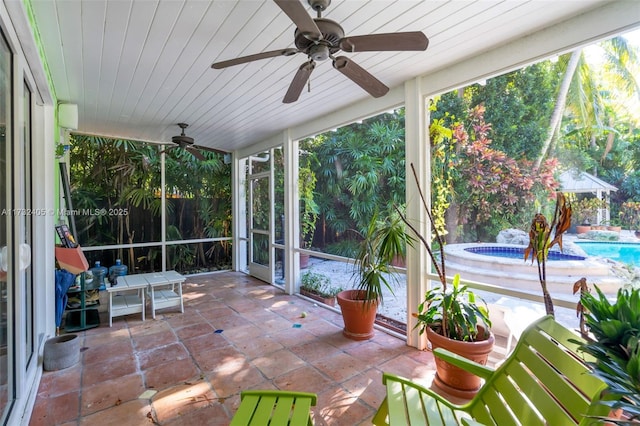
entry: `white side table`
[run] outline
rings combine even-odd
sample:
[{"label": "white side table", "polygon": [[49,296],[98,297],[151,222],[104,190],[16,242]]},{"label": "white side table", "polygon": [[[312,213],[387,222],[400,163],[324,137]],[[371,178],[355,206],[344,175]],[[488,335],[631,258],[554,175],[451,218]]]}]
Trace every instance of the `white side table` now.
[{"label": "white side table", "polygon": [[142,274],[149,284],[148,290],[151,303],[151,307],[152,317],[155,319],[156,310],[169,307],[178,306],[183,314],[184,310],[182,291],[182,284],[186,278],[175,271],[162,272]]},{"label": "white side table", "polygon": [[[137,313],[141,313],[143,322],[145,319],[145,296],[144,291],[148,286],[148,282],[143,278],[138,275],[130,275],[128,276],[121,276],[117,277],[117,285],[113,286],[107,285],[106,289],[109,294],[109,325],[111,328],[113,317]],[[136,294],[131,294],[134,290]]]}]

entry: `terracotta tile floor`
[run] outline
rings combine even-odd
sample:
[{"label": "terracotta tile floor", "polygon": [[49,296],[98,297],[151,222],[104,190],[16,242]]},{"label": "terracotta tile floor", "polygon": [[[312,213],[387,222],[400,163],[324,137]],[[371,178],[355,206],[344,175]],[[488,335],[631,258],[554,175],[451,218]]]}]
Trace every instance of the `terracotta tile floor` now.
[{"label": "terracotta tile floor", "polygon": [[[141,321],[140,314],[114,318],[113,327],[109,328],[105,299],[101,304],[101,326],[78,333],[81,339],[81,362],[67,369],[44,373],[30,422],[31,426],[74,425],[227,425],[237,409],[240,391],[246,389],[282,389],[314,392],[319,396],[313,415],[315,425],[350,425],[369,424],[385,393],[380,374],[387,371],[427,383],[431,381],[434,365],[431,353],[408,347],[404,341],[380,331],[370,341],[356,342],[343,337],[341,316],[240,273],[221,273],[188,278],[184,285],[185,314],[172,308],[162,309],[154,320]],[[309,314],[305,319],[300,316],[303,310]]]}]

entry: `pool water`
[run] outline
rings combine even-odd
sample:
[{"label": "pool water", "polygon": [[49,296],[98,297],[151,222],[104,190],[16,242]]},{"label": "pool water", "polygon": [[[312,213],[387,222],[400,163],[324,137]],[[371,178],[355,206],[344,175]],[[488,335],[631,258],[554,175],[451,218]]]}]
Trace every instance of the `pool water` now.
[{"label": "pool water", "polygon": [[[486,256],[507,258],[520,259],[524,260],[524,248],[518,247],[510,247],[491,246],[487,247],[474,247],[466,248],[463,250],[473,253]],[[584,260],[585,258],[581,256],[572,255],[561,253],[557,251],[550,251],[547,258],[549,261],[558,260]],[[531,259],[531,253],[528,258]]]},{"label": "pool water", "polygon": [[640,244],[634,243],[622,243],[600,242],[576,242],[576,244],[586,252],[590,256],[599,256],[608,258],[622,263],[640,266]]}]

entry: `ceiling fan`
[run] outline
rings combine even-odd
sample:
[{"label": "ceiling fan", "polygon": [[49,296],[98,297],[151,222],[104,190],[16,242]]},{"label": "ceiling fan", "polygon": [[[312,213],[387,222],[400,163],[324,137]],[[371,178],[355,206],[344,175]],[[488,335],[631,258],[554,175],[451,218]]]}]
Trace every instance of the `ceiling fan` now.
[{"label": "ceiling fan", "polygon": [[421,31],[375,34],[345,37],[343,28],[334,21],[322,18],[321,14],[330,4],[332,0],[307,0],[313,10],[317,10],[317,18],[312,18],[299,0],[273,0],[297,27],[294,34],[294,41],[296,48],[287,48],[255,54],[224,61],[213,63],[211,68],[220,69],[257,60],[280,56],[289,56],[299,53],[305,53],[309,59],[299,67],[283,99],[284,104],[297,101],[317,62],[332,59],[333,67],[357,84],[374,97],[384,96],[390,90],[387,86],[346,56],[334,56],[338,51],[351,52],[380,51],[425,51],[429,43],[427,38]]},{"label": "ceiling fan", "polygon": [[177,125],[182,129],[181,134],[172,137],[172,142],[177,146],[173,146],[161,152],[165,152],[171,149],[181,148],[189,152],[195,157],[200,160],[206,160],[205,156],[197,148],[204,148],[194,145],[194,139],[185,135],[185,130],[189,125],[185,123],[178,123]]}]

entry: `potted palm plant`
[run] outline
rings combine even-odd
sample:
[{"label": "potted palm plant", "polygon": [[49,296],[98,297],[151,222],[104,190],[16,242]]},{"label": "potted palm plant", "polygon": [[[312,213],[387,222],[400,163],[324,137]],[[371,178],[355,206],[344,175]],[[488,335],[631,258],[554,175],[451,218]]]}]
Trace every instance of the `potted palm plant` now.
[{"label": "potted palm plant", "polygon": [[[490,330],[491,324],[486,303],[478,297],[466,286],[460,284],[460,276],[456,275],[450,285],[447,279],[444,255],[444,240],[436,225],[421,188],[413,164],[411,166],[423,206],[429,218],[438,252],[436,255],[430,242],[398,211],[403,221],[423,244],[428,254],[440,281],[439,286],[428,290],[418,308],[418,312],[411,315],[418,320],[414,328],[419,328],[420,333],[426,333],[432,349],[440,347],[482,364],[486,364],[489,355],[492,351],[495,339]],[[436,373],[434,384],[451,395],[466,398],[472,397],[481,386],[480,378],[448,363],[440,358],[436,358]]]},{"label": "potted palm plant", "polygon": [[354,289],[343,291],[337,294],[337,300],[341,309],[345,326],[342,333],[347,337],[354,340],[365,340],[374,336],[374,325],[378,305],[383,302],[383,288],[388,289],[393,295],[393,288],[397,278],[397,274],[392,264],[394,260],[400,258],[404,259],[406,244],[412,244],[414,240],[407,232],[404,224],[399,215],[393,213],[382,220],[378,214],[374,214],[364,234],[361,234],[361,242],[355,258],[354,269],[354,275],[356,279],[356,285]]}]

